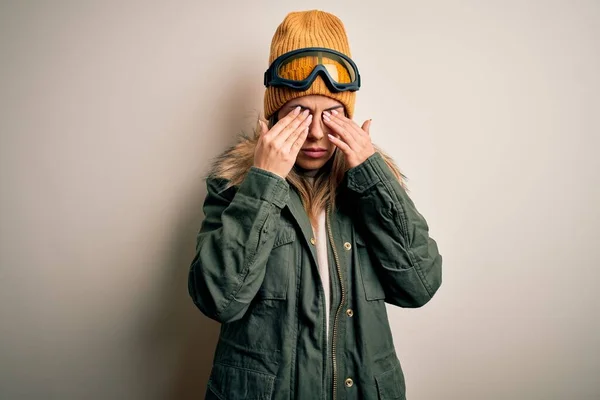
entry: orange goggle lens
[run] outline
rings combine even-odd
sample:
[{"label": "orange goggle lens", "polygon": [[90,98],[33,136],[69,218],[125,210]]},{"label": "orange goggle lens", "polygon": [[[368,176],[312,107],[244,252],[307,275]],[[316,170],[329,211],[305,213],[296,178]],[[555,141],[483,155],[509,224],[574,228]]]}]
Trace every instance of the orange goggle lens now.
[{"label": "orange goggle lens", "polygon": [[307,79],[317,65],[322,65],[327,71],[333,81],[342,84],[353,83],[356,79],[354,70],[350,64],[342,58],[330,53],[318,51],[312,51],[295,55],[283,61],[277,70],[277,74],[280,78],[299,81]]}]

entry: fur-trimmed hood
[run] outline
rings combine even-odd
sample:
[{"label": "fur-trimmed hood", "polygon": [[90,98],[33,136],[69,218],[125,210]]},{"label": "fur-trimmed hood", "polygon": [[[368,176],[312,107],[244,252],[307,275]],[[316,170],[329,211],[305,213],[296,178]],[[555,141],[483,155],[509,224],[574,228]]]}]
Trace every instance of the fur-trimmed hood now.
[{"label": "fur-trimmed hood", "polygon": [[243,180],[243,177],[254,163],[254,156],[257,140],[244,135],[240,135],[236,143],[225,150],[213,160],[209,168],[208,177],[228,180],[234,183]]}]

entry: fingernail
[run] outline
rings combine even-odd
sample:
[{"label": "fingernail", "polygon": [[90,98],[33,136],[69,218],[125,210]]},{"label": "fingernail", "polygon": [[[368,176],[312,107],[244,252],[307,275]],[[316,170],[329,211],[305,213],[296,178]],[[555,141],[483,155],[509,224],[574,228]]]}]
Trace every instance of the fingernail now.
[{"label": "fingernail", "polygon": [[323,114],[325,116],[329,116],[330,115],[329,111],[324,111]]},{"label": "fingernail", "polygon": [[302,114],[302,115],[306,116],[309,112],[309,110],[307,109],[305,109]]},{"label": "fingernail", "polygon": [[298,106],[294,109],[294,113],[297,114],[300,112],[301,107],[299,106]]},{"label": "fingernail", "polygon": [[313,116],[312,114],[307,117],[307,121],[311,122],[310,121],[312,120]]},{"label": "fingernail", "polygon": [[332,110],[331,113],[335,115],[339,114],[338,113],[336,110]]},{"label": "fingernail", "polygon": [[332,120],[328,117],[330,116],[325,115],[324,114],[323,119],[328,122]]}]

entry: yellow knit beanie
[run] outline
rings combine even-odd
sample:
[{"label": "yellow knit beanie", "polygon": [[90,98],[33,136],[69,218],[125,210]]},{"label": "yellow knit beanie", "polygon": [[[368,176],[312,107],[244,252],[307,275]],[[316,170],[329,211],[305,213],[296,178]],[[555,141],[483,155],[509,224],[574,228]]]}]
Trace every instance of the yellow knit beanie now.
[{"label": "yellow knit beanie", "polygon": [[[278,27],[273,37],[270,50],[269,65],[279,56],[293,50],[310,47],[322,47],[332,49],[351,57],[347,36],[342,21],[334,15],[320,10],[290,12]],[[298,97],[315,94],[327,96],[340,102],[344,105],[349,118],[353,117],[356,92],[347,91],[335,93],[330,90],[319,75],[308,90],[302,91],[295,90],[287,87],[267,87],[264,98],[264,108],[265,118],[268,119],[286,103],[291,100]],[[290,63],[292,70],[288,69],[287,73],[294,75],[293,68],[302,69],[299,59],[297,64]]]}]

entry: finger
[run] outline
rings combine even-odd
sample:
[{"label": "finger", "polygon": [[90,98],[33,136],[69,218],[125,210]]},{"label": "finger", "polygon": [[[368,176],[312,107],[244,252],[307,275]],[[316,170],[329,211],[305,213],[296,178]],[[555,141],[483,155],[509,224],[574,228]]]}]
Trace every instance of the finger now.
[{"label": "finger", "polygon": [[372,120],[373,119],[368,119],[370,120],[365,121],[362,126],[362,130],[365,131],[370,137],[370,128]]},{"label": "finger", "polygon": [[296,130],[300,126],[308,119],[309,114],[309,110],[306,110],[301,113],[293,120],[280,132],[277,135],[272,142],[279,146],[283,144]]},{"label": "finger", "polygon": [[292,154],[294,158],[296,158],[304,142],[305,142],[308,135],[309,129],[307,128],[303,130],[302,129],[301,133],[296,140],[292,145],[290,150],[291,156]]},{"label": "finger", "polygon": [[345,142],[338,138],[330,134],[328,134],[329,140],[345,154],[350,154],[352,150]]},{"label": "finger", "polygon": [[286,151],[290,151],[291,148],[300,135],[304,133],[304,130],[308,130],[312,121],[312,115],[309,115],[302,123],[285,141],[282,146]]},{"label": "finger", "polygon": [[271,130],[271,136],[276,136],[288,125],[300,114],[301,107],[299,106],[295,108],[289,113],[275,124]]},{"label": "finger", "polygon": [[356,122],[346,117],[342,114],[336,111],[337,110],[332,110],[332,119],[340,125],[359,143],[363,142],[364,137],[366,132],[363,131],[356,123]]},{"label": "finger", "polygon": [[260,133],[261,136],[267,133],[268,131],[268,127],[267,125],[264,121],[260,120],[259,119]]},{"label": "finger", "polygon": [[349,133],[347,129],[341,125],[339,121],[324,113],[323,118],[325,122],[334,132],[338,134],[343,141],[351,148],[358,148],[358,144],[354,136]]},{"label": "finger", "polygon": [[363,127],[359,127],[357,123],[334,110],[332,112],[333,115],[332,120],[340,125],[347,134],[345,140],[355,151],[359,151],[371,142],[370,134],[363,128],[369,129],[370,125],[370,122],[363,124]]}]

